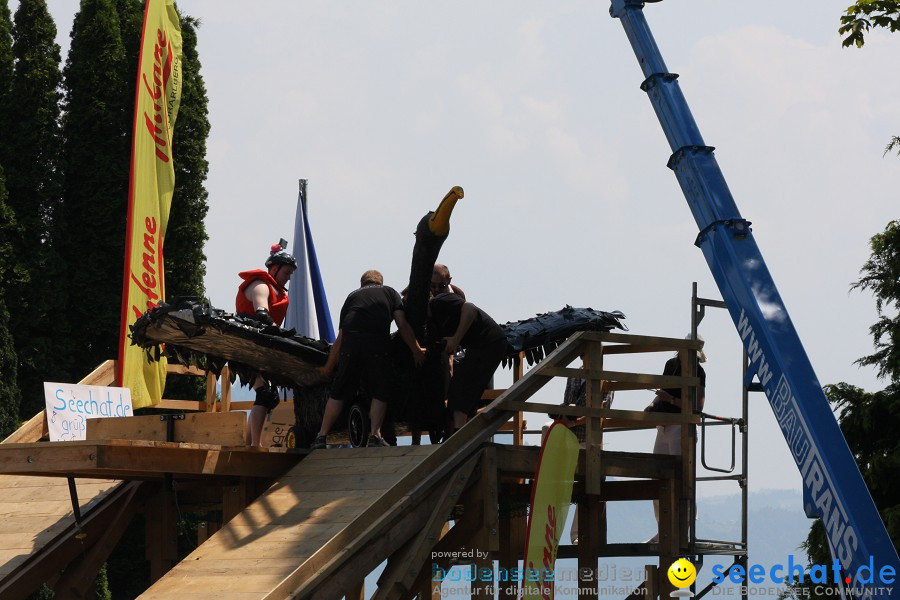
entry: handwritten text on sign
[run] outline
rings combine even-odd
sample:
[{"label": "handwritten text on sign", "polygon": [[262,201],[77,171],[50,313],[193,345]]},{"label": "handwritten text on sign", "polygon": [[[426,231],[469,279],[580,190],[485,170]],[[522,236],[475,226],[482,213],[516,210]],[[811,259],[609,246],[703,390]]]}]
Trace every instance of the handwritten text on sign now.
[{"label": "handwritten text on sign", "polygon": [[92,418],[133,416],[130,390],[126,388],[44,382],[47,419],[51,441],[85,440],[86,420]]}]

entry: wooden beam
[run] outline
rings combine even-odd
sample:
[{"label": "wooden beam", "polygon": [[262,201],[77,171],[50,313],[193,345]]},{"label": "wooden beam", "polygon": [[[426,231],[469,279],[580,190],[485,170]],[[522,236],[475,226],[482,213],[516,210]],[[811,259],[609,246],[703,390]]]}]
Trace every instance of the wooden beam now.
[{"label": "wooden beam", "polygon": [[152,497],[148,498],[145,523],[146,557],[150,563],[150,577],[151,583],[155,582],[168,572],[177,562],[177,515],[174,492],[164,486],[160,486]]},{"label": "wooden beam", "polygon": [[700,350],[703,346],[703,342],[679,338],[668,338],[630,334],[625,334],[609,332],[589,331],[582,334],[585,341],[599,341],[604,342],[628,344],[635,347],[645,347],[652,348],[658,346],[662,346],[668,351],[672,351],[680,349],[685,349]]},{"label": "wooden beam", "polygon": [[[633,410],[609,409],[550,404],[516,400],[505,399],[499,401],[498,408],[514,411],[541,412],[558,414],[570,416],[587,416],[604,419],[604,428],[620,427],[628,425],[639,425],[650,426],[680,424],[696,424],[700,422],[700,414],[687,414],[637,411]],[[607,419],[611,424],[607,427],[606,423]]]},{"label": "wooden beam", "polygon": [[228,446],[239,446],[244,444],[244,431],[246,423],[246,416],[239,412],[231,413],[195,413],[185,414],[183,419],[172,420],[174,438],[167,440],[168,422],[159,415],[145,415],[123,418],[103,418],[91,419],[87,421],[86,439],[95,441],[116,439],[129,440],[169,441]]},{"label": "wooden beam", "polygon": [[266,449],[242,447],[232,448],[195,444],[138,441],[111,440],[102,442],[84,441],[4,445],[0,454],[0,474],[18,474],[63,476],[71,473],[78,477],[110,478],[114,479],[144,477],[159,478],[166,472],[184,476],[243,476],[263,478],[274,478],[283,474],[310,452],[302,450]]},{"label": "wooden beam", "polygon": [[577,553],[579,577],[579,600],[589,600],[596,599],[599,591],[599,583],[597,575],[597,558],[601,550],[600,529],[600,502],[598,496],[588,494],[584,502],[579,502],[577,514],[579,536],[578,540]]},{"label": "wooden beam", "polygon": [[469,481],[479,457],[475,456],[468,461],[453,474],[437,502],[426,524],[399,556],[393,557],[384,577],[380,582],[377,593],[373,596],[373,600],[396,600],[406,593],[415,589],[414,585],[423,569],[430,571],[429,559],[431,550],[438,541],[441,530],[447,522],[447,518]]},{"label": "wooden beam", "polygon": [[84,385],[113,386],[116,382],[115,378],[116,374],[116,361],[112,360],[106,360],[83,379],[78,382],[78,384]]},{"label": "wooden beam", "polygon": [[216,388],[217,378],[215,374],[211,372],[207,373],[206,398],[205,397],[207,412],[215,412],[217,407],[216,398]]},{"label": "wooden beam", "polygon": [[483,530],[484,534],[482,549],[492,553],[498,552],[500,547],[499,538],[499,517],[498,513],[499,503],[499,487],[496,450],[492,447],[487,447],[482,451],[480,488],[484,510]]},{"label": "wooden beam", "polygon": [[221,388],[221,410],[226,413],[232,410],[231,406],[232,394],[232,386],[229,367],[227,365],[222,368],[220,376]]},{"label": "wooden beam", "polygon": [[27,443],[36,442],[42,438],[45,430],[47,429],[46,416],[46,412],[42,410],[2,441],[2,444],[23,443]]},{"label": "wooden beam", "polygon": [[55,597],[65,598],[69,597],[84,598],[88,596],[87,592],[92,585],[100,569],[111,554],[135,515],[143,504],[145,496],[150,493],[153,483],[133,481],[123,485],[121,491],[123,498],[117,502],[117,507],[105,521],[103,530],[94,543],[90,550],[80,556],[78,560],[65,568],[62,575],[53,587]]},{"label": "wooden beam", "polygon": [[207,372],[193,365],[188,366],[177,364],[167,363],[167,373],[170,374],[185,375],[202,376],[206,376]]}]

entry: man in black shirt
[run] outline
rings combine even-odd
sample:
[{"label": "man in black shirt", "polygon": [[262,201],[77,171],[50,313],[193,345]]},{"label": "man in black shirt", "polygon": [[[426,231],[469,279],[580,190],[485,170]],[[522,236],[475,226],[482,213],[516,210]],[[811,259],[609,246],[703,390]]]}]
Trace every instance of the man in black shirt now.
[{"label": "man in black shirt", "polygon": [[455,368],[450,382],[448,394],[448,410],[451,414],[452,426],[454,431],[463,426],[476,411],[478,401],[508,349],[506,338],[503,331],[489,315],[473,304],[464,300],[459,294],[445,291],[434,296],[430,302],[428,327],[429,337],[444,338],[444,350],[452,356],[460,348],[465,349],[466,355]]},{"label": "man in black shirt", "polygon": [[387,446],[381,435],[381,427],[384,421],[390,392],[389,375],[391,370],[390,347],[390,323],[395,320],[401,337],[411,349],[416,366],[424,361],[425,350],[418,344],[401,308],[401,298],[393,288],[383,285],[383,277],[377,270],[365,271],[361,279],[361,287],[348,296],[341,310],[338,335],[331,349],[327,362],[320,370],[329,377],[337,365],[337,370],[326,406],[320,430],[312,446],[313,449],[326,448],[326,436],[342,412],[344,400],[355,400],[361,382],[365,383],[371,395],[370,417],[371,432],[367,446]]}]

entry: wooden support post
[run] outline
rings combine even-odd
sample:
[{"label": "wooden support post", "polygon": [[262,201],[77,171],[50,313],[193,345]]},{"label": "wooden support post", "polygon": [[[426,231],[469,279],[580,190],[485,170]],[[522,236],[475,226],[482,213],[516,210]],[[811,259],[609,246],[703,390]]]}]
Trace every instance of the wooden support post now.
[{"label": "wooden support post", "polygon": [[[514,418],[514,423],[513,444],[519,446],[523,445],[524,418],[522,411],[517,411]],[[523,353],[520,352],[513,361],[513,384],[522,377],[524,372],[523,363]]]},{"label": "wooden support post", "polygon": [[150,576],[151,582],[155,582],[168,572],[177,563],[177,514],[173,490],[163,487],[148,500],[145,513],[146,549],[146,555],[150,563]]},{"label": "wooden support post", "polygon": [[578,542],[578,573],[579,600],[592,600],[598,598],[599,584],[597,576],[597,562],[601,547],[600,531],[601,511],[602,504],[598,496],[588,494],[583,503],[579,503],[579,507],[577,516],[579,537]]},{"label": "wooden support post", "polygon": [[659,597],[658,574],[658,569],[656,565],[646,565],[646,593],[641,597],[652,599]]},{"label": "wooden support post", "polygon": [[245,509],[251,501],[249,495],[248,485],[250,485],[246,478],[241,477],[239,481],[223,486],[222,495],[223,526]]},{"label": "wooden support post", "polygon": [[[411,591],[417,596],[418,600],[441,600],[442,596],[441,591],[441,581],[434,581],[433,567],[437,563],[432,561],[428,566],[427,570],[423,570],[418,576]],[[444,521],[439,538],[443,538],[450,531],[449,523]]]},{"label": "wooden support post", "polygon": [[494,448],[488,447],[482,452],[481,465],[481,478],[479,483],[482,494],[482,501],[484,508],[484,520],[483,527],[484,537],[482,541],[482,550],[493,555],[500,550],[499,531],[499,518],[498,514],[499,504],[497,457],[497,453]]},{"label": "wooden support post", "polygon": [[216,385],[217,379],[214,373],[208,371],[207,376],[206,403],[206,412],[216,412]]},{"label": "wooden support post", "polygon": [[350,591],[345,595],[345,600],[365,600],[365,585],[364,581],[358,583],[356,587]]},{"label": "wooden support post", "polygon": [[229,368],[227,365],[222,368],[220,376],[221,392],[221,408],[222,412],[229,412],[231,408],[232,387]]},{"label": "wooden support post", "polygon": [[680,489],[678,480],[664,480],[660,487],[659,510],[659,571],[657,579],[660,597],[668,598],[670,593],[675,590],[668,578],[667,573],[678,552],[678,533],[679,527],[677,509],[679,505],[678,498]]},{"label": "wooden support post", "polygon": [[[600,496],[603,478],[601,465],[602,441],[602,419],[590,417],[585,428],[585,490],[588,495]],[[583,347],[584,351],[584,367],[586,371],[603,371],[602,345],[598,342],[589,342]],[[586,407],[591,408],[602,408],[603,390],[602,381],[590,378],[586,383]]]},{"label": "wooden support post", "polygon": [[[509,576],[518,568],[518,561],[524,549],[527,520],[525,516],[510,515],[499,519],[500,537],[501,544],[498,559],[498,566],[501,576],[497,583],[499,590],[498,599],[503,600],[515,600],[517,596],[518,581],[510,580]],[[502,574],[506,574],[505,580]]]},{"label": "wooden support post", "polygon": [[495,598],[495,586],[493,565],[493,561],[489,556],[479,558],[473,563],[472,567],[475,571],[475,577],[471,584],[471,597],[478,600],[491,599]]}]

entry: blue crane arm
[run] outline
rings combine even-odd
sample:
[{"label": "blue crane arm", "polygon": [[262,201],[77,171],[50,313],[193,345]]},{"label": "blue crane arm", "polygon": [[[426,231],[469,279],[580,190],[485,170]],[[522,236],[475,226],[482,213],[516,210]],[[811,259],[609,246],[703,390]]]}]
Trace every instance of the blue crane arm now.
[{"label": "blue crane arm", "polygon": [[642,88],[647,92],[673,153],[668,165],[674,171],[700,231],[696,243],[701,248],[751,361],[748,378],[755,376],[762,385],[802,477],[806,516],[822,519],[834,561],[840,565],[840,578],[829,573],[829,582],[838,579],[843,591],[852,588],[857,599],[885,594],[879,576],[881,571],[893,578],[900,570],[900,561],[781,298],[753,236],[749,222],[742,218],[714,156],[714,149],[705,144],[674,74],[668,72],[643,13],[644,2],[637,0],[612,0],[610,14],[621,22],[645,76]]}]

